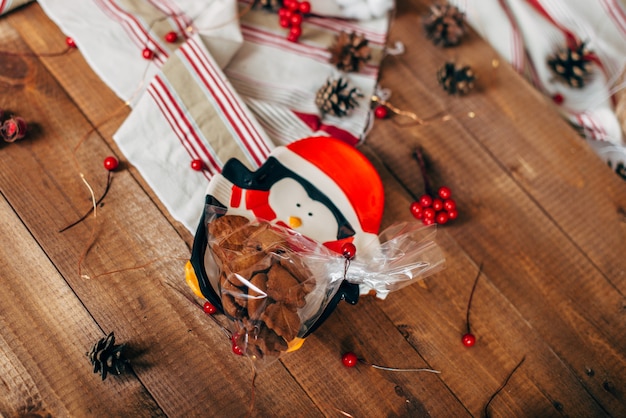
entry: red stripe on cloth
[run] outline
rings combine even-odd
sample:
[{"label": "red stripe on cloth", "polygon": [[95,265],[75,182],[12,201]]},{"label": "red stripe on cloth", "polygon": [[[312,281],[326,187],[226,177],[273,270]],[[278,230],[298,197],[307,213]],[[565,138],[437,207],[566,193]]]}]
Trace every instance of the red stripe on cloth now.
[{"label": "red stripe on cloth", "polygon": [[254,140],[251,141],[250,133],[240,119],[235,105],[236,101],[230,94],[230,89],[220,82],[220,76],[216,77],[210,70],[210,66],[205,66],[201,59],[197,61],[198,55],[193,49],[183,46],[180,50],[210,93],[212,97],[216,100],[217,104],[230,125],[236,133],[236,140],[240,140],[258,166],[262,163],[262,159],[259,158],[253,147]]},{"label": "red stripe on cloth", "polygon": [[507,16],[511,27],[513,31],[513,42],[512,46],[513,52],[513,62],[511,63],[518,73],[522,73],[524,69],[525,57],[525,47],[523,43],[521,32],[518,25],[514,15],[505,0],[498,0],[501,7]]},{"label": "red stripe on cloth", "polygon": [[[302,57],[309,58],[324,63],[328,63],[332,54],[327,50],[307,43],[302,39],[296,43],[288,41],[285,36],[242,24],[241,31],[245,41],[262,45],[274,47],[281,50],[290,52]],[[366,64],[361,69],[359,74],[368,76],[374,78],[378,77],[379,69],[378,65]]]},{"label": "red stripe on cloth", "polygon": [[2,14],[7,3],[7,0],[1,0],[0,3],[0,14]]},{"label": "red stripe on cloth", "polygon": [[186,150],[192,159],[202,159],[205,163],[207,170],[212,174],[219,173],[222,169],[210,152],[205,146],[182,109],[176,102],[171,93],[159,75],[155,77],[148,89],[161,111]]},{"label": "red stripe on cloth", "polygon": [[580,42],[575,34],[562,25],[554,19],[546,9],[542,5],[539,0],[526,0],[533,8],[543,16],[558,29],[565,35],[568,47],[573,50],[580,44]]},{"label": "red stripe on cloth", "polygon": [[610,17],[614,22],[621,32],[626,36],[626,15],[623,10],[621,6],[617,4],[616,0],[611,1],[609,0],[601,0],[603,7]]},{"label": "red stripe on cloth", "polygon": [[[199,158],[198,153],[182,131],[182,128],[171,109],[168,106],[165,99],[161,93],[155,89],[151,88],[147,88],[149,93],[172,129],[172,130],[176,135],[179,141],[190,157],[190,159],[194,159]],[[207,170],[203,171],[203,175],[209,180],[215,172],[215,169],[210,167],[210,166],[206,164]]]},{"label": "red stripe on cloth", "polygon": [[[211,92],[224,114],[246,148],[257,165],[261,165],[266,159],[270,151],[268,144],[264,140],[262,136],[251,122],[249,116],[244,110],[241,103],[235,96],[231,87],[227,85],[220,72],[213,65],[205,55],[203,51],[192,38],[188,42],[179,49],[204,83],[205,87]],[[220,101],[220,96],[224,99]]]},{"label": "red stripe on cloth", "polygon": [[338,33],[342,30],[346,31],[346,30],[362,34],[372,43],[382,47],[386,45],[387,36],[386,32],[378,32],[366,29],[361,26],[350,21],[336,18],[329,18],[312,16],[305,19],[306,23],[314,25]]},{"label": "red stripe on cloth", "polygon": [[[562,32],[566,39],[567,46],[572,50],[577,49],[581,44],[580,39],[572,32],[554,18],[542,5],[539,0],[525,0],[558,29]],[[605,75],[609,79],[608,73],[598,55],[590,51],[584,58],[595,63]]]},{"label": "red stripe on cloth", "polygon": [[155,49],[156,54],[153,60],[162,65],[167,60],[168,54],[167,50],[161,47],[160,40],[151,35],[150,28],[145,28],[144,26],[135,15],[124,10],[113,0],[101,0],[101,4],[112,12],[118,22],[125,26],[129,32],[133,34],[137,45],[141,48],[151,47]]},{"label": "red stripe on cloth", "polygon": [[146,0],[151,4],[162,12],[175,22],[178,29],[178,34],[187,37],[187,28],[193,25],[192,20],[180,9],[176,3],[170,1],[164,0]]}]

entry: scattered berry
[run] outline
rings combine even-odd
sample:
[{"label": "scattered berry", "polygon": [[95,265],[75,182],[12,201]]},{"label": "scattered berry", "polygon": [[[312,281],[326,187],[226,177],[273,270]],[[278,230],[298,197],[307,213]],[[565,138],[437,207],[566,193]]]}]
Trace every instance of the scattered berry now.
[{"label": "scattered berry", "polygon": [[552,98],[553,102],[558,105],[561,105],[564,101],[564,97],[562,94],[558,93],[557,93],[552,96]]},{"label": "scattered berry", "polygon": [[467,347],[471,347],[474,346],[476,341],[476,337],[472,334],[471,333],[467,333],[462,336],[462,341],[463,345]]},{"label": "scattered berry", "polygon": [[117,169],[119,165],[119,162],[117,158],[113,156],[109,156],[105,158],[103,163],[104,167],[107,171],[113,171]]},{"label": "scattered berry", "polygon": [[389,113],[388,114],[388,109],[386,106],[380,105],[375,108],[374,113],[375,117],[379,119],[384,119],[388,117]]},{"label": "scattered berry", "polygon": [[195,160],[192,160],[190,165],[191,167],[194,171],[202,171],[204,167],[204,164],[202,160],[198,159],[193,159]]},{"label": "scattered berry", "polygon": [[154,52],[150,49],[146,47],[142,51],[142,55],[144,59],[149,60],[153,58],[154,56]]},{"label": "scattered berry", "polygon": [[212,315],[216,313],[217,312],[217,308],[211,303],[207,301],[206,301],[203,306],[203,311],[207,314]]},{"label": "scattered berry", "polygon": [[344,366],[349,368],[354,367],[358,363],[358,359],[356,355],[352,352],[347,352],[342,356],[341,360]]},{"label": "scattered berry", "polygon": [[345,258],[349,260],[353,259],[355,257],[356,253],[356,247],[353,243],[349,242],[342,244],[342,253]]},{"label": "scattered berry", "polygon": [[175,43],[178,39],[178,35],[175,31],[171,31],[167,33],[166,33],[164,38],[166,42],[171,43]]},{"label": "scattered berry", "polygon": [[68,36],[65,41],[67,46],[70,48],[77,48],[77,46],[74,39],[73,38]]}]

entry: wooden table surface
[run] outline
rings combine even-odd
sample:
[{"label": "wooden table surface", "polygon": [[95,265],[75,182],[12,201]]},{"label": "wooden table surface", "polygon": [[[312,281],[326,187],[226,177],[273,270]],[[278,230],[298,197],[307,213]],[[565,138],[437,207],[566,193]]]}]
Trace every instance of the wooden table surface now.
[{"label": "wooden table surface", "polygon": [[[418,22],[427,7],[427,0],[400,1],[389,41],[403,41],[406,53],[385,58],[380,84],[393,92],[392,104],[425,117],[449,113],[451,121],[418,125],[405,118],[378,121],[361,149],[372,161],[386,184],[384,225],[413,220],[408,207],[424,187],[412,151],[420,145],[427,156],[433,183],[451,186],[461,213],[456,221],[438,229],[438,240],[446,255],[446,269],[427,279],[391,294],[385,301],[365,296],[354,306],[343,303],[301,348],[260,371],[252,387],[252,369],[246,358],[232,354],[228,339],[201,308],[184,281],[183,267],[190,253],[192,234],[172,219],[139,174],[118,150],[111,137],[129,111],[89,68],[78,51],[52,57],[34,56],[64,49],[64,36],[35,2],[0,19],[0,50],[19,54],[0,54],[0,108],[25,117],[31,125],[27,139],[0,148],[0,416],[91,416],[248,416],[277,416],[382,417],[395,416],[482,416],[491,397],[488,413],[493,416],[626,416],[626,184],[597,158],[545,98],[536,92],[474,34],[460,46],[450,50],[437,49],[425,39]],[[132,362],[129,372],[101,381],[84,355],[93,343],[113,330]],[[435,70],[450,58],[473,67],[479,75],[478,88],[467,97],[450,97],[437,85]],[[82,172],[99,195],[107,182],[102,160],[113,153],[123,161],[95,221],[92,217],[64,233],[57,232],[91,208],[90,196],[78,173]],[[349,350],[370,363],[397,368],[433,368],[442,373],[384,371],[361,363],[346,369],[339,358]],[[482,270],[471,305],[471,328],[477,339],[475,347],[462,346],[469,294],[481,264]],[[77,266],[95,231],[95,241],[80,265],[90,279],[81,278]]]}]

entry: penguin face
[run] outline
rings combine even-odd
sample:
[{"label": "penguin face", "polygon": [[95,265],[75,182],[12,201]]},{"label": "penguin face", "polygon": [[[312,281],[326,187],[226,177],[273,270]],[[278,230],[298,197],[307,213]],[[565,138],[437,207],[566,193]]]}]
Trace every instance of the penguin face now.
[{"label": "penguin face", "polygon": [[281,221],[297,232],[303,235],[322,243],[336,240],[339,226],[331,210],[321,202],[310,198],[305,189],[299,182],[287,176],[273,184],[269,191],[268,203],[276,215],[276,221]]}]

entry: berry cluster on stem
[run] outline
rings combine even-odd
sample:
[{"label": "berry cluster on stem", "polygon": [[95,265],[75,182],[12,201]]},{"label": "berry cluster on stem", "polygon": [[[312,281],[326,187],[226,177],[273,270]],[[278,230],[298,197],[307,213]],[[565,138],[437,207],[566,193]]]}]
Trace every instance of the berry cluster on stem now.
[{"label": "berry cluster on stem", "polygon": [[424,159],[421,149],[417,148],[414,153],[414,156],[418,162],[424,183],[425,193],[419,197],[419,199],[411,204],[410,210],[414,217],[421,220],[426,225],[430,225],[435,223],[443,225],[457,218],[458,214],[456,203],[452,197],[452,193],[450,188],[446,186],[440,186],[435,193],[428,176]]},{"label": "berry cluster on stem", "polygon": [[302,26],[303,18],[311,12],[311,5],[309,1],[287,0],[283,0],[283,6],[278,11],[280,27],[289,28],[289,32],[286,39],[291,42],[297,42],[302,34]]}]

